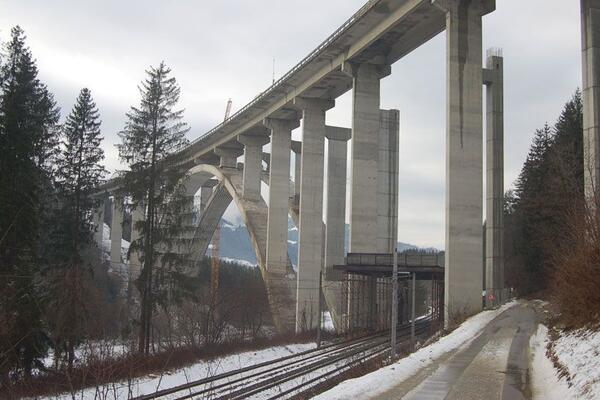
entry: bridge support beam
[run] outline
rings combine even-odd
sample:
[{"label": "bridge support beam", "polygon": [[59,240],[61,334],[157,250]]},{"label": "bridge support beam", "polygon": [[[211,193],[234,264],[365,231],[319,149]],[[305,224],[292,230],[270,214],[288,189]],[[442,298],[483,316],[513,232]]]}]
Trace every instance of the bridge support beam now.
[{"label": "bridge support beam", "polygon": [[380,80],[385,74],[389,74],[389,66],[383,66],[371,64],[344,64],[345,71],[353,77],[352,153],[351,162],[350,228],[350,252],[376,252],[377,227],[378,164],[379,156],[380,102]]},{"label": "bridge support beam", "polygon": [[342,275],[340,271],[333,271],[333,265],[343,265],[345,261],[345,220],[346,198],[347,154],[348,141],[351,137],[351,129],[327,126],[326,133],[328,150],[327,167],[327,196],[325,217],[326,221],[325,252],[325,284],[324,294],[335,328],[339,331],[343,330],[342,323]]},{"label": "bridge support beam", "polygon": [[[500,290],[504,288],[504,263],[503,248],[504,222],[503,214],[504,202],[504,128],[503,105],[503,58],[499,55],[489,54],[487,61],[487,67],[484,71],[484,83],[487,87],[487,114],[486,145],[487,149],[486,164],[486,282],[487,306],[493,306],[497,303]],[[489,298],[492,293],[494,298]]]},{"label": "bridge support beam", "polygon": [[325,123],[325,111],[333,107],[333,102],[314,99],[302,99],[298,98],[293,102],[302,111],[303,123],[301,158],[301,173],[296,177],[296,181],[300,180],[299,242],[297,284],[296,319],[296,331],[300,332],[315,328],[319,321],[318,311],[320,294],[319,277],[322,270],[323,230],[323,197],[324,143],[326,130]]},{"label": "bridge support beam", "polygon": [[115,196],[112,202],[112,217],[110,239],[111,239],[110,258],[113,268],[116,268],[121,262],[122,234],[123,214],[123,199]]},{"label": "bridge support beam", "polygon": [[262,147],[268,142],[268,138],[264,137],[244,135],[240,135],[237,140],[244,145],[244,158],[243,181],[243,197],[248,200],[257,201],[261,199],[261,183],[262,161]]},{"label": "bridge support beam", "polygon": [[583,103],[584,166],[585,188],[585,194],[589,205],[594,209],[598,207],[598,201],[593,192],[598,189],[600,182],[600,0],[581,0],[582,52],[583,78],[583,89],[582,93]]},{"label": "bridge support beam", "polygon": [[447,127],[446,159],[446,243],[445,286],[445,326],[453,326],[461,316],[469,315],[479,312],[482,308],[481,296],[483,275],[482,260],[482,208],[483,196],[482,189],[483,159],[482,72],[482,5],[480,1],[448,0],[447,5]]},{"label": "bridge support beam", "polygon": [[399,166],[398,160],[399,144],[399,110],[380,110],[379,148],[378,172],[377,183],[378,188],[377,203],[377,253],[393,253],[397,240],[398,218],[398,198]]}]

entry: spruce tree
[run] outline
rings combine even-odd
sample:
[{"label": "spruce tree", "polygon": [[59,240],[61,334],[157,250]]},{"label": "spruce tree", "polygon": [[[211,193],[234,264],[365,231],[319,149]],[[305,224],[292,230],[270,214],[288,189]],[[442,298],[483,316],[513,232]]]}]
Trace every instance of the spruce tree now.
[{"label": "spruce tree", "polygon": [[3,276],[0,282],[0,352],[3,356],[0,366],[0,373],[5,379],[10,371],[30,375],[34,366],[45,353],[47,346],[47,338],[42,326],[37,277],[40,270],[40,249],[43,245],[40,233],[45,227],[41,225],[45,189],[50,186],[50,165],[47,161],[56,131],[55,126],[58,121],[59,111],[47,89],[37,78],[38,71],[32,55],[25,43],[26,36],[19,26],[11,29],[11,39],[5,46],[5,57],[0,69],[0,155],[0,272]]},{"label": "spruce tree", "polygon": [[99,202],[92,195],[102,181],[105,171],[104,167],[100,164],[104,157],[104,153],[100,146],[103,139],[100,130],[99,113],[88,89],[84,88],[80,93],[72,110],[63,126],[60,150],[56,158],[56,179],[59,204],[55,217],[56,225],[53,243],[54,254],[52,259],[54,268],[52,276],[49,302],[55,313],[50,323],[53,335],[56,357],[63,349],[67,354],[67,362],[70,369],[74,360],[74,349],[82,339],[85,323],[91,316],[87,315],[85,282],[89,281],[89,268],[85,265],[83,252],[92,246],[94,228],[92,219],[93,213]]},{"label": "spruce tree", "polygon": [[152,315],[157,302],[161,300],[164,287],[169,285],[170,269],[166,270],[179,262],[174,252],[169,251],[173,244],[172,238],[177,235],[178,224],[177,219],[182,207],[181,191],[178,192],[178,183],[185,174],[169,163],[168,157],[188,143],[185,137],[188,128],[183,119],[183,110],[173,110],[179,100],[180,89],[174,77],[170,77],[170,69],[162,63],[156,68],[152,67],[146,71],[147,76],[139,88],[141,97],[140,107],[131,107],[125,127],[119,134],[123,142],[118,146],[120,158],[128,164],[129,168],[123,175],[124,194],[131,199],[132,207],[144,210],[144,220],[134,227],[140,232],[140,238],[132,243],[130,251],[140,251],[141,273],[137,283],[141,296],[139,343],[139,351],[148,354],[150,346],[150,334]]}]

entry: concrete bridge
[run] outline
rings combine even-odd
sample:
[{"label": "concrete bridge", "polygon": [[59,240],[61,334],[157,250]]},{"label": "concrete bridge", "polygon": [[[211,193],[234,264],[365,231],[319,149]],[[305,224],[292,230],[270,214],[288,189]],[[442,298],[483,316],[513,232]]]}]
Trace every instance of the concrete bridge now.
[{"label": "concrete bridge", "polygon": [[[350,223],[350,253],[392,253],[397,241],[399,110],[380,110],[380,81],[391,73],[391,65],[445,30],[447,35],[446,220],[445,297],[445,321],[450,324],[455,313],[474,313],[482,309],[483,249],[483,183],[484,169],[483,86],[487,86],[487,126],[485,130],[487,158],[487,287],[502,287],[503,121],[503,59],[499,53],[491,52],[483,66],[482,17],[495,10],[495,0],[371,0],[288,73],[227,120],[194,141],[171,158],[179,167],[187,171],[186,181],[182,182],[190,196],[201,194],[202,214],[190,240],[190,246],[198,256],[204,253],[220,218],[231,201],[235,202],[247,227],[266,286],[276,325],[282,331],[300,329],[307,320],[316,322],[320,272],[344,263],[344,226],[347,210]],[[325,113],[335,106],[335,99],[351,89],[353,97],[352,129],[325,125]],[[287,251],[288,215],[293,215],[299,229],[299,255],[297,273],[291,268]],[[120,263],[122,201],[114,201],[111,259]],[[325,297],[331,309],[339,292],[339,282],[328,282]],[[302,125],[302,142],[291,141],[292,130]],[[291,151],[296,154],[295,181],[290,180]],[[107,183],[104,189],[110,193],[118,187],[118,181]],[[262,199],[261,181],[268,183],[268,195]],[[143,210],[134,210],[133,220],[143,219]],[[271,153],[265,154],[262,147],[269,143]],[[137,256],[133,254],[130,263],[137,266]],[[350,192],[350,202],[346,205],[346,190]],[[99,224],[103,218],[100,210],[97,215]],[[243,155],[243,164],[236,162]],[[347,175],[351,186],[346,188]]]}]

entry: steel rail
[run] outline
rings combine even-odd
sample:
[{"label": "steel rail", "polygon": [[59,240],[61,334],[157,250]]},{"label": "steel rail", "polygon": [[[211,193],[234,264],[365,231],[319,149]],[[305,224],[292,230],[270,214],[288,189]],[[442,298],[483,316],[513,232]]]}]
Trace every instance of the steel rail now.
[{"label": "steel rail", "polygon": [[[300,389],[311,384],[322,380],[331,375],[340,375],[345,371],[360,363],[365,362],[378,357],[384,357],[389,351],[388,346],[383,349],[373,353],[365,355],[364,357],[354,360],[343,366],[332,370],[302,383],[294,387],[269,398],[268,400],[277,399],[289,394],[296,392]],[[416,329],[418,330],[417,336],[423,335],[430,326],[430,322]],[[410,334],[406,333],[399,338],[407,340],[410,339]]]},{"label": "steel rail", "polygon": [[[340,372],[350,365],[376,357],[388,351],[389,347],[388,332],[382,332],[374,335],[330,343],[318,349],[313,349],[224,373],[155,392],[151,394],[136,397],[135,400],[150,400],[174,394],[186,390],[191,392],[176,398],[181,400],[209,394],[212,398],[229,399],[244,398],[270,389],[275,386],[283,384],[299,377],[313,372],[362,353],[370,352],[357,360],[352,360],[348,365],[325,373],[309,381],[320,380],[339,370]],[[214,383],[252,371],[257,371],[249,375],[244,376],[193,392],[190,390],[200,386]],[[430,325],[430,318],[419,320],[417,324],[420,333]],[[403,339],[410,334],[410,323],[399,327],[399,331],[403,332]],[[305,382],[295,387],[294,392],[310,383]],[[265,370],[259,370],[266,367],[270,367]]]},{"label": "steel rail", "polygon": [[[228,394],[222,397],[219,397],[215,400],[241,400],[265,391],[285,383],[302,376],[334,364],[340,361],[351,358],[367,351],[374,351],[364,356],[369,358],[374,356],[383,352],[387,352],[389,347],[389,340],[387,337],[380,339],[374,343],[368,343],[358,349],[350,349],[337,356],[318,361],[288,373],[282,374],[274,380],[270,379],[267,381],[264,380],[233,394]],[[405,326],[400,330],[410,332],[410,326]],[[277,395],[275,398],[282,397]],[[378,351],[376,349],[381,347]]]},{"label": "steel rail", "polygon": [[357,342],[367,341],[379,336],[383,335],[382,333],[374,335],[367,336],[346,340],[333,342],[323,346],[319,349],[312,349],[282,357],[277,359],[263,362],[258,364],[252,365],[239,369],[230,371],[211,377],[205,378],[170,388],[161,390],[154,393],[137,397],[132,400],[149,400],[164,396],[205,384],[254,370],[293,359],[312,354],[322,352],[333,347],[346,346],[352,345]]}]

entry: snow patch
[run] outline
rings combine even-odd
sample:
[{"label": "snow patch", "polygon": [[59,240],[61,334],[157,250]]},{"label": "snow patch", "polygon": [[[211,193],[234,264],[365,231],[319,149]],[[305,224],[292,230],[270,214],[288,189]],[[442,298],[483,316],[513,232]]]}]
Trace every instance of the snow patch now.
[{"label": "snow patch", "polygon": [[565,380],[560,380],[552,362],[546,355],[546,348],[549,341],[547,326],[540,324],[535,334],[531,336],[530,343],[530,348],[532,356],[531,365],[531,387],[534,400],[562,400],[574,397]]},{"label": "snow patch", "polygon": [[448,335],[443,337],[438,341],[417,351],[393,364],[361,377],[346,381],[314,398],[322,400],[347,399],[351,398],[362,399],[373,397],[389,390],[399,383],[411,377],[423,368],[428,366],[436,359],[451,351],[467,347],[476,337],[486,325],[503,312],[517,304],[516,302],[511,302],[495,310],[482,312],[470,318]]},{"label": "snow patch", "polygon": [[[107,384],[105,388],[99,388],[100,393],[106,391],[110,393],[108,398],[121,399],[126,399],[136,396],[153,393],[159,390],[173,387],[226,372],[236,370],[248,366],[276,359],[315,348],[314,342],[307,344],[295,344],[284,346],[278,346],[256,351],[251,351],[200,362],[188,367],[172,371],[167,371],[159,376],[155,374],[133,380],[129,386],[127,382],[120,382],[113,384]],[[90,400],[99,398],[97,388],[89,388],[76,394],[76,399]],[[45,397],[46,399],[72,400],[72,395],[64,394],[60,396]]]},{"label": "snow patch", "polygon": [[596,332],[586,329],[581,329],[570,332],[561,332],[560,336],[554,343],[554,352],[557,357],[559,362],[567,369],[570,377],[570,382],[575,393],[575,398],[582,399],[600,399],[600,332]]}]

